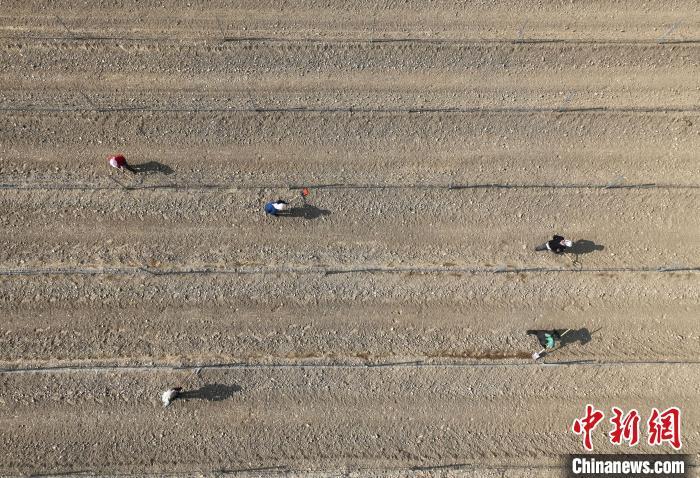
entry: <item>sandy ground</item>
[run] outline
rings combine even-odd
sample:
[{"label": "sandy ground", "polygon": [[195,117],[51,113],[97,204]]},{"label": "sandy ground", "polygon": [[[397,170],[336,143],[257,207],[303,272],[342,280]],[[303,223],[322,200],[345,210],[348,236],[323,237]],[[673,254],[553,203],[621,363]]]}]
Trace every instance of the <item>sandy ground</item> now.
[{"label": "sandy ground", "polygon": [[[538,477],[563,476],[562,456],[583,449],[570,427],[589,402],[602,409],[637,407],[645,420],[651,407],[683,409],[683,453],[700,454],[700,160],[700,12],[697,1],[564,3],[560,2],[331,2],[80,2],[0,1],[0,475],[44,474],[302,476],[398,476]],[[535,364],[529,356],[539,348],[526,329],[571,328],[562,348]],[[302,186],[310,187],[309,205],[288,218],[265,218],[261,205],[274,198],[297,198]],[[557,257],[532,250],[556,231],[577,240],[575,253]],[[141,171],[136,176],[109,170],[104,159],[119,150]],[[165,410],[160,406],[159,393],[180,384],[188,394]],[[593,438],[597,452],[628,452],[610,445],[601,426]],[[673,451],[643,444],[635,452]]]}]

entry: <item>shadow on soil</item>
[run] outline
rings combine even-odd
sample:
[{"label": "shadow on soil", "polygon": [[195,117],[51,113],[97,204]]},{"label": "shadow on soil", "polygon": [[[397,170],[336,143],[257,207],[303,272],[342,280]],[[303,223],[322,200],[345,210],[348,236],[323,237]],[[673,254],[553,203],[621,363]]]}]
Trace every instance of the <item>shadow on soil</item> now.
[{"label": "shadow on soil", "polygon": [[331,213],[329,210],[321,209],[315,206],[307,204],[301,207],[294,207],[286,211],[284,211],[278,214],[279,216],[288,217],[298,217],[310,220],[318,218],[322,216],[330,215]]},{"label": "shadow on soil", "polygon": [[185,399],[196,399],[210,401],[222,401],[230,398],[234,395],[242,390],[241,386],[235,385],[211,384],[207,384],[195,390],[183,391],[178,398]]},{"label": "shadow on soil", "polygon": [[592,241],[588,240],[577,240],[567,252],[569,253],[578,255],[590,253],[596,251],[602,251],[605,247],[602,245],[596,244]]},{"label": "shadow on soil", "polygon": [[136,174],[147,175],[159,174],[168,175],[173,174],[174,170],[168,166],[159,162],[154,161],[150,161],[142,164],[135,164],[131,166]]},{"label": "shadow on soil", "polygon": [[[588,343],[592,340],[592,335],[590,331],[586,328],[577,329],[571,330],[560,338],[560,343],[559,347],[562,348],[569,344],[573,344],[578,342],[580,345],[584,345]],[[563,334],[564,330],[559,330],[560,334]]]},{"label": "shadow on soil", "polygon": [[[534,330],[529,330],[525,333],[529,335],[535,335],[542,346],[544,346],[544,334],[550,334],[555,333],[556,341],[556,350],[562,349],[568,345],[577,343],[583,346],[592,340],[592,335],[601,330],[602,326],[591,333],[588,328],[574,329],[570,329],[567,331],[566,329]],[[549,352],[554,350],[550,350],[543,353],[542,356]]]}]

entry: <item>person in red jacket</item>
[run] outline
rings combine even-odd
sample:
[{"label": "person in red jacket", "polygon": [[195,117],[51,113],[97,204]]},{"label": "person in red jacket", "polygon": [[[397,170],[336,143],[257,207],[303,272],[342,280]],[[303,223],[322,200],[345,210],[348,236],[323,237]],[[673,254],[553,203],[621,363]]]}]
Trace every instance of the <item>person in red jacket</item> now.
[{"label": "person in red jacket", "polygon": [[134,174],[137,173],[127,162],[123,155],[115,155],[108,158],[109,165],[117,169],[122,170],[126,170]]}]

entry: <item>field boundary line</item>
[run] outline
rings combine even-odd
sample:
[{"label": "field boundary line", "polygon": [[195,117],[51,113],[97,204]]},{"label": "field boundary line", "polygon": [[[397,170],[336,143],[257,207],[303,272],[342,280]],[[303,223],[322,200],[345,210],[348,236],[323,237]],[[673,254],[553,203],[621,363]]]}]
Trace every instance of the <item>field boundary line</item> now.
[{"label": "field boundary line", "polygon": [[0,268],[0,276],[67,275],[140,275],[165,276],[200,275],[258,275],[281,274],[311,274],[332,275],[361,273],[408,274],[438,275],[445,274],[510,274],[533,273],[659,273],[700,272],[700,266],[684,265],[660,266],[632,267],[570,268],[546,267],[513,267],[501,266],[489,268],[483,267],[395,267],[377,266],[334,268],[314,266],[286,267],[242,267],[228,268],[206,267],[190,268],[186,267],[165,269],[145,267],[121,267],[93,268],[89,267],[37,268]]},{"label": "field boundary line", "polygon": [[85,364],[30,367],[8,367],[0,368],[0,373],[5,374],[63,373],[82,372],[136,372],[230,370],[243,369],[301,369],[305,368],[326,369],[371,369],[394,368],[531,368],[571,367],[615,367],[638,366],[669,366],[684,365],[693,366],[700,365],[700,360],[674,361],[608,361],[588,360],[541,362],[528,361],[524,363],[474,362],[433,362],[423,357],[413,359],[404,358],[399,362],[355,363],[257,363],[244,362],[180,365],[160,364],[138,365],[107,365]]},{"label": "field boundary line", "polygon": [[482,114],[486,113],[501,114],[516,113],[531,114],[536,113],[561,115],[575,113],[625,114],[645,114],[696,113],[700,112],[700,106],[676,107],[572,107],[563,108],[559,106],[546,108],[526,107],[497,107],[491,108],[473,107],[383,108],[353,107],[333,108],[311,107],[256,107],[236,108],[232,107],[206,108],[162,108],[141,106],[127,107],[86,107],[82,106],[70,107],[22,107],[0,106],[0,111],[10,113],[126,113],[130,112],[159,113],[289,113],[346,114]]},{"label": "field boundary line", "polygon": [[267,184],[241,185],[221,183],[170,183],[146,185],[141,184],[133,185],[105,185],[78,183],[58,183],[54,184],[46,183],[5,183],[0,185],[0,190],[75,190],[80,191],[121,190],[130,191],[170,189],[177,190],[231,191],[236,190],[246,191],[251,190],[298,189],[307,188],[317,190],[340,190],[344,189],[373,190],[424,190],[429,189],[453,191],[475,189],[581,189],[600,190],[623,189],[627,190],[646,189],[664,189],[669,190],[700,189],[700,184],[639,183],[608,183],[604,184],[584,183],[557,184],[489,183],[463,184],[371,184],[349,183],[315,184],[294,185],[284,184]]},{"label": "field boundary line", "polygon": [[173,35],[147,37],[107,35],[92,35],[84,33],[80,34],[72,31],[70,36],[29,35],[0,35],[0,40],[83,42],[93,41],[108,42],[112,41],[121,42],[161,43],[177,45],[186,44],[209,44],[216,39],[220,43],[262,43],[339,44],[365,44],[372,45],[393,44],[407,44],[407,43],[450,46],[487,44],[524,45],[532,44],[559,45],[634,45],[655,46],[692,44],[700,44],[700,39],[661,39],[657,38],[641,39],[576,39],[554,38],[473,38],[469,39],[447,38],[442,39],[436,38],[401,37],[385,38],[352,38],[348,37],[328,38],[301,37],[295,38],[290,38],[263,36],[222,36],[219,27],[215,30],[210,30],[211,36],[188,37],[173,41]]},{"label": "field boundary line", "polygon": [[[56,471],[41,473],[34,473],[28,476],[39,478],[78,477],[124,478],[138,477],[143,478],[173,478],[197,476],[234,477],[258,477],[262,476],[310,478],[332,477],[337,478],[363,478],[367,477],[380,478],[388,478],[398,476],[404,476],[405,473],[417,472],[421,474],[406,476],[426,476],[420,472],[496,470],[502,472],[503,477],[506,470],[566,470],[567,466],[560,464],[545,464],[540,461],[536,464],[490,463],[472,462],[468,463],[453,463],[420,465],[410,466],[403,468],[387,468],[355,466],[323,469],[295,468],[285,464],[275,465],[264,465],[251,467],[209,470],[204,472],[200,469],[191,471],[173,472],[169,471],[156,473],[148,472],[126,472],[112,471],[108,473],[98,470]],[[696,464],[690,463],[686,466],[693,469],[698,468]]]}]

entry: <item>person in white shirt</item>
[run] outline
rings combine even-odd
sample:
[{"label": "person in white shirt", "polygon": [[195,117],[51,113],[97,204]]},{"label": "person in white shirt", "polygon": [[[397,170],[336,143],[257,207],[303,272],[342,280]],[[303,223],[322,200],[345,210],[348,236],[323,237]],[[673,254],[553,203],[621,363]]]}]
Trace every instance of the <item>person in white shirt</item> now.
[{"label": "person in white shirt", "polygon": [[164,407],[168,407],[172,401],[176,399],[180,394],[182,390],[182,387],[174,387],[162,393],[161,399]]}]

